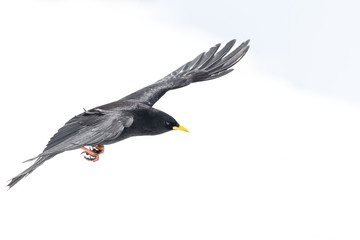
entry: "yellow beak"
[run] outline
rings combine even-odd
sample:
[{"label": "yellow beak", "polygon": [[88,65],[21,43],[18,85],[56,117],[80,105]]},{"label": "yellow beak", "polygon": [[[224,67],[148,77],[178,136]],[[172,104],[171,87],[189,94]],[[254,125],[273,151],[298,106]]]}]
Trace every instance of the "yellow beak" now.
[{"label": "yellow beak", "polygon": [[189,132],[186,128],[180,125],[179,126],[179,127],[174,126],[173,129],[176,130],[181,130],[187,132]]}]

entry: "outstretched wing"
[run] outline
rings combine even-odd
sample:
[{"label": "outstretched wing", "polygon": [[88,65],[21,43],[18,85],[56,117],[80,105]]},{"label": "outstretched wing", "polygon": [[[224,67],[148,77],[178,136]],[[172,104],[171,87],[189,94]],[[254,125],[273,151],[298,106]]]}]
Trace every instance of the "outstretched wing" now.
[{"label": "outstretched wing", "polygon": [[18,182],[32,172],[46,161],[58,154],[65,151],[79,148],[85,146],[101,145],[105,141],[110,141],[120,136],[125,127],[130,127],[133,121],[133,116],[127,112],[112,111],[95,108],[95,109],[88,111],[76,116],[69,121],[61,128],[58,131],[50,140],[45,149],[41,154],[34,158],[30,159],[24,162],[35,160],[34,164],[13,178],[8,185],[9,189],[12,187]]},{"label": "outstretched wing", "polygon": [[144,103],[151,106],[157,102],[167,91],[174,89],[183,87],[195,82],[205,81],[218,78],[227,74],[232,71],[231,67],[241,60],[249,48],[249,40],[243,43],[231,52],[227,54],[235,44],[236,40],[229,41],[219,52],[218,50],[221,44],[217,44],[208,51],[202,53],[193,60],[185,64],[162,79],[125,97],[119,101],[127,100]]},{"label": "outstretched wing", "polygon": [[44,151],[41,155],[47,155],[75,149],[85,146],[101,145],[106,141],[110,141],[115,139],[120,136],[125,127],[130,127],[133,121],[133,117],[130,113],[123,111],[123,112],[104,110],[96,108],[76,116],[70,120],[51,138]]}]

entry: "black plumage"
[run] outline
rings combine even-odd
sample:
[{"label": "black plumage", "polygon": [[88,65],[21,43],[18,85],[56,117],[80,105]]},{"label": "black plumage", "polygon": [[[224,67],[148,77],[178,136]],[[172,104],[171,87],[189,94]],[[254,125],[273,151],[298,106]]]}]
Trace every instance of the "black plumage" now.
[{"label": "black plumage", "polygon": [[185,64],[160,80],[125,97],[117,101],[85,111],[69,120],[50,140],[43,152],[34,158],[26,161],[31,161],[35,160],[34,164],[11,180],[8,186],[10,188],[45,162],[60,153],[67,151],[81,148],[85,146],[101,146],[114,143],[133,136],[150,135],[155,135],[167,132],[173,129],[187,130],[179,125],[175,119],[169,115],[152,107],[167,91],[183,87],[195,82],[205,81],[218,78],[227,74],[232,71],[231,67],[237,63],[246,53],[249,48],[249,40],[243,43],[231,52],[229,52],[237,40],[231,40],[219,51],[220,44],[216,45],[206,52],[202,53],[193,60]]}]

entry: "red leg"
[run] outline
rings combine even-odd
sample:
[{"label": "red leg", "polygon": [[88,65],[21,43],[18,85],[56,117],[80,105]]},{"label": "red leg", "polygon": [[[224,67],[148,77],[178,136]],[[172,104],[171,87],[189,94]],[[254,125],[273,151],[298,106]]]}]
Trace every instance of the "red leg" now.
[{"label": "red leg", "polygon": [[[91,161],[95,162],[99,160],[99,154],[103,153],[104,151],[104,146],[94,146],[101,150],[101,152],[99,153],[93,151],[87,148],[84,147],[80,148],[86,152],[86,154],[87,154],[95,158],[93,159],[89,159],[85,157],[85,159]],[[103,148],[98,148],[101,147]]]}]

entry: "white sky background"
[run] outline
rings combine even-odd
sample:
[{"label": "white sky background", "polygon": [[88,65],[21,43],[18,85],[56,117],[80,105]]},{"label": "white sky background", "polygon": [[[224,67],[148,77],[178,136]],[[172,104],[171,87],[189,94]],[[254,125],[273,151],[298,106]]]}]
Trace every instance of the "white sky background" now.
[{"label": "white sky background", "polygon": [[123,1],[2,1],[0,5],[0,77],[2,84],[1,144],[2,150],[0,181],[5,186],[6,181],[30,165],[20,162],[38,154],[50,138],[68,119],[82,111],[117,99],[159,79],[215,44],[237,38],[240,42],[251,38],[251,50],[235,67],[235,71],[223,78],[170,92],[154,106],[172,115],[189,130],[191,134],[175,131],[156,137],[137,137],[107,147],[98,163],[87,162],[80,156],[81,150],[64,153],[49,161],[9,191],[4,187],[0,192],[0,239],[280,239],[360,239],[359,146],[360,122],[358,61],[360,36],[356,26],[360,19],[355,14],[359,6],[348,1],[340,4],[328,1],[290,3],[276,0],[272,5],[263,1],[248,2],[226,1],[217,4],[204,1],[175,3],[168,1],[141,1],[134,3]]}]

